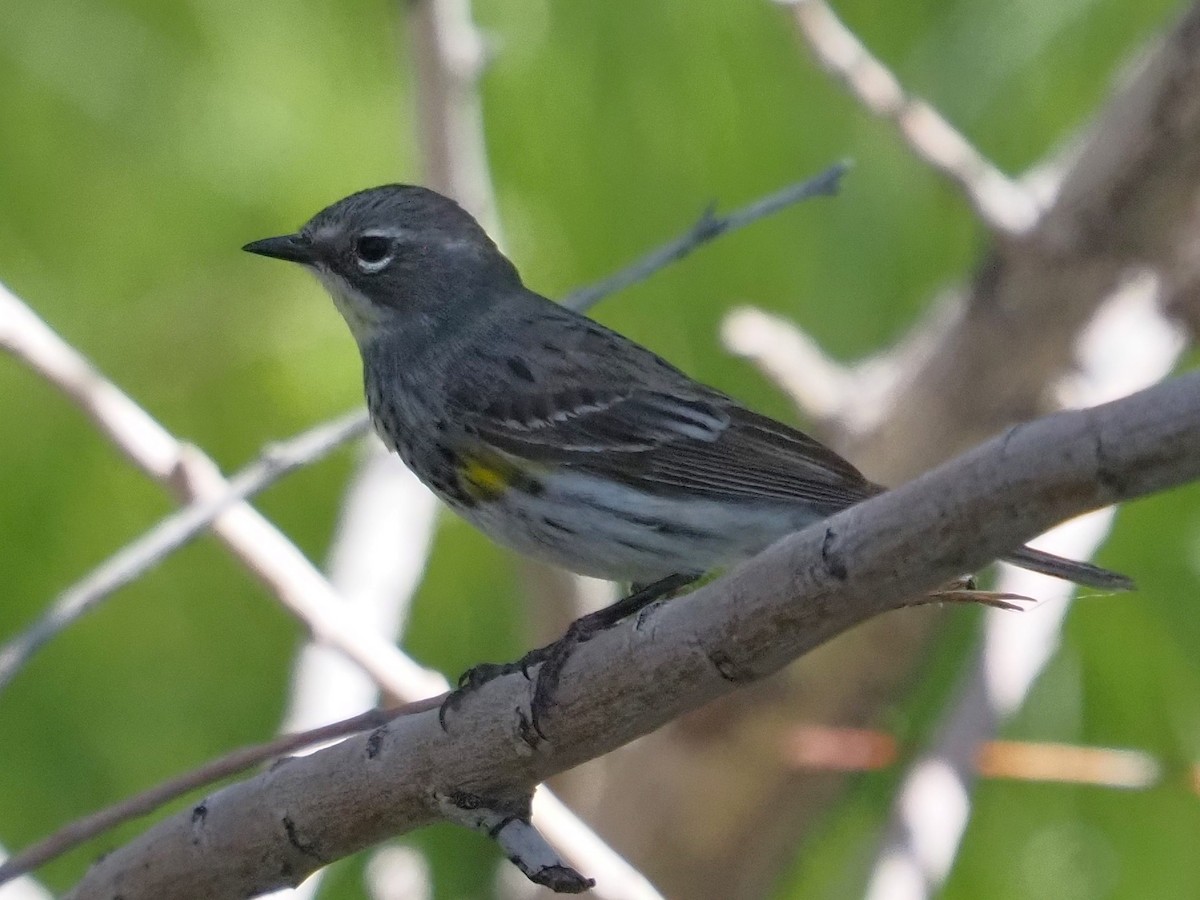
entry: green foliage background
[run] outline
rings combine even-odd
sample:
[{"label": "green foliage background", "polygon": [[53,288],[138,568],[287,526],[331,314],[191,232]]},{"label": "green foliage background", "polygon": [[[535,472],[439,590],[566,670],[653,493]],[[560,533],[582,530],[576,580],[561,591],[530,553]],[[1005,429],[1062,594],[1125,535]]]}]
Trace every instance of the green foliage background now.
[{"label": "green foliage background", "polygon": [[[345,328],[314,282],[237,250],[244,241],[293,228],[326,203],[371,183],[419,179],[402,5],[373,0],[190,0],[7,0],[0,10],[0,278],[165,424],[234,470],[264,444],[360,403],[358,359]],[[848,156],[858,162],[840,199],[816,201],[725,240],[597,309],[597,315],[701,377],[776,415],[793,417],[789,405],[750,369],[721,351],[716,335],[725,310],[746,300],[794,318],[841,358],[865,355],[903,332],[937,289],[969,272],[982,238],[964,204],[809,63],[781,10],[762,0],[579,3],[482,0],[474,5],[495,54],[482,85],[490,153],[508,246],[530,285],[553,296],[598,277],[687,226],[712,199],[728,209]],[[1182,768],[1200,757],[1200,490],[1194,487],[1127,507],[1102,560],[1137,576],[1142,592],[1075,606],[1063,651],[1010,731],[1015,736],[1148,748],[1178,768],[1165,786],[1143,794],[997,782],[984,784],[947,898],[1200,896],[1200,873],[1193,861],[1200,811]],[[202,540],[123,592],[51,645],[0,699],[0,844],[18,848],[68,820],[275,729],[301,631],[211,539]],[[870,46],[1007,170],[1019,173],[1068,138],[1102,101],[1119,66],[1172,16],[1170,2],[926,0],[898,5],[855,0],[838,9]],[[52,596],[172,508],[162,492],[123,461],[60,395],[14,361],[0,358],[0,638],[28,623]],[[510,561],[464,525],[445,518],[406,645],[418,658],[454,673],[475,661],[516,653],[526,642]],[[779,898],[855,896],[896,776],[862,777],[777,889]],[[320,561],[354,455],[349,451],[272,489],[259,506]],[[485,895],[496,856],[486,841],[445,826],[412,837],[432,854],[440,898]],[[914,699],[890,724],[918,740],[969,639],[970,612],[961,612]],[[53,864],[42,874],[58,890],[73,882],[92,857],[141,829],[139,823]],[[328,897],[361,897],[359,863],[340,864]]]}]

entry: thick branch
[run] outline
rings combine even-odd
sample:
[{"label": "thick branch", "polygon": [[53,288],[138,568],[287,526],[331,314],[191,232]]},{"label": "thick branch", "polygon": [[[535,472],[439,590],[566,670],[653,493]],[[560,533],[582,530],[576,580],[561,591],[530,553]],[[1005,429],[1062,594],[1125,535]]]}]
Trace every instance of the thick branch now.
[{"label": "thick branch", "polygon": [[402,709],[371,709],[353,717],[297,733],[285,734],[265,743],[241,747],[188,772],[162,782],[119,803],[73,821],[46,838],[14,855],[0,863],[0,886],[8,885],[10,879],[39,867],[118,825],[149,814],[184,795],[288,754],[379,726],[401,715],[439,706],[442,698],[436,697],[408,704]]},{"label": "thick branch", "polygon": [[170,818],[96,864],[72,894],[73,898],[246,895],[297,881],[317,867],[394,834],[439,819],[438,797],[458,790],[517,801],[543,779],[649,732],[682,713],[769,673],[862,620],[901,606],[965,569],[977,568],[1061,519],[1200,477],[1200,373],[1194,373],[1102,407],[1052,416],[1021,426],[919,479],[786,539],[716,583],[697,590],[684,602],[665,603],[581,646],[562,673],[555,711],[541,721],[550,743],[533,741],[526,723],[531,684],[519,675],[497,679],[465,699],[443,733],[433,712],[415,715],[220,791],[195,808]]}]

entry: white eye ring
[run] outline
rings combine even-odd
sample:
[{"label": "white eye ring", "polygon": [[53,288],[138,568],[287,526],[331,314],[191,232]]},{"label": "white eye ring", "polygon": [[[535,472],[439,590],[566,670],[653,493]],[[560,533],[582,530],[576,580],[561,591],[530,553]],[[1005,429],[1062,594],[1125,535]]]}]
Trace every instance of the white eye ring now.
[{"label": "white eye ring", "polygon": [[[355,243],[354,250],[355,261],[360,270],[368,274],[376,273],[386,267],[393,259],[394,253],[390,251],[391,246],[390,235],[374,232],[368,232],[361,235]],[[388,251],[377,258],[369,258],[374,251]],[[370,250],[364,254],[365,243],[370,241]]]}]

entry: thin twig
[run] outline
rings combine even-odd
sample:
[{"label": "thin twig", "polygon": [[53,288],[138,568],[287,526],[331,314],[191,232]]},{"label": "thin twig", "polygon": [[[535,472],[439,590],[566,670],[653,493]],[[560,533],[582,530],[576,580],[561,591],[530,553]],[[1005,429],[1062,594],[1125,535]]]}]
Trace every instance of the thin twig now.
[{"label": "thin twig", "polygon": [[[47,888],[31,877],[27,876],[8,883],[0,890],[0,900],[53,900],[53,895]],[[0,864],[3,864],[8,857],[6,848],[0,845]]]},{"label": "thin twig", "polygon": [[245,771],[270,760],[355,733],[382,726],[395,719],[437,707],[443,699],[444,695],[389,709],[373,709],[353,717],[302,732],[283,735],[270,741],[237,749],[180,776],[175,777],[111,806],[75,820],[47,837],[10,857],[0,865],[0,885],[37,868],[106,831],[145,815],[190,792]]},{"label": "thin twig", "polygon": [[167,556],[207,530],[212,523],[232,506],[258,493],[286,474],[321,459],[351,438],[365,432],[368,419],[363,411],[356,411],[306,431],[290,439],[269,445],[263,450],[258,459],[231,478],[226,492],[211,499],[198,500],[165,517],[160,523],[110,557],[82,579],[63,591],[36,622],[0,647],[0,690],[4,689],[38,649],[112,593],[161,563]]},{"label": "thin twig", "polygon": [[[61,338],[13,294],[0,286],[0,344],[73,399],[138,467],[183,498],[219,502],[231,489],[211,459],[175,438]],[[382,686],[401,700],[418,700],[446,689],[445,679],[415,663],[391,643],[343,615],[338,596],[320,572],[282,533],[243,500],[234,503],[212,523],[215,534],[319,640],[338,649],[361,666]]]},{"label": "thin twig", "polygon": [[573,291],[562,300],[563,305],[578,311],[586,311],[602,299],[648,278],[665,267],[683,258],[704,244],[722,235],[746,226],[809,198],[836,194],[842,177],[850,167],[849,162],[840,162],[810,179],[791,185],[724,216],[716,216],[712,207],[706,210],[688,232],[654,250],[607,278],[590,286]]},{"label": "thin twig", "polygon": [[777,0],[791,8],[799,31],[822,65],[845,86],[868,111],[894,124],[913,152],[963,193],[985,225],[997,234],[1017,235],[1027,232],[1038,221],[1039,209],[1031,194],[999,170],[929,104],[908,94],[891,71],[860,42],[823,0]]}]

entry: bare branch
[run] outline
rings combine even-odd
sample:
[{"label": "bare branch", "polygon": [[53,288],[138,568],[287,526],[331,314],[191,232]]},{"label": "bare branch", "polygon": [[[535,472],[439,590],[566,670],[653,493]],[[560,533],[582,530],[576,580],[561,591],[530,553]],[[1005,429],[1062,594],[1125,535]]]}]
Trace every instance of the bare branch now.
[{"label": "bare branch", "polygon": [[1039,218],[1039,209],[1031,194],[1000,171],[929,104],[906,93],[896,77],[844,25],[824,0],[777,0],[790,7],[800,32],[823,67],[842,83],[868,111],[892,123],[913,152],[962,192],[984,224],[998,235],[1018,236],[1033,226]]},{"label": "bare branch", "polygon": [[[137,466],[185,500],[221,501],[231,489],[213,462],[195,447],[181,443],[65,342],[14,295],[0,287],[0,344],[72,398]],[[277,529],[245,501],[232,505],[213,522],[213,532],[315,636],[355,660],[381,684],[401,700],[416,700],[445,690],[444,679],[413,662],[391,643],[345,616],[334,590],[309,560]]]},{"label": "bare branch", "polygon": [[603,298],[644,280],[668,265],[683,258],[704,244],[726,233],[739,229],[799,202],[817,196],[836,195],[842,177],[849,168],[849,163],[842,162],[805,181],[794,184],[725,216],[716,216],[712,208],[707,209],[687,233],[654,250],[607,278],[589,287],[573,291],[562,300],[563,305],[578,311],[586,311]]},{"label": "bare branch", "polygon": [[283,475],[319,460],[353,436],[363,433],[367,425],[365,412],[357,411],[336,420],[322,424],[290,439],[267,446],[258,459],[233,477],[224,493],[209,499],[198,500],[164,518],[159,524],[119,551],[83,578],[61,593],[48,610],[31,626],[0,646],[0,691],[4,688],[43,645],[90,610],[103,599],[159,564],[170,554],[206,531],[214,521],[232,506],[263,490]]},{"label": "bare branch", "polygon": [[[1194,3],[1149,51],[1126,85],[1118,90],[1091,127],[1055,163],[1039,167],[1038,183],[1037,216],[1018,234],[997,230],[995,245],[968,290],[942,304],[887,357],[879,358],[892,382],[885,390],[873,384],[874,423],[859,415],[847,449],[862,466],[885,481],[908,476],[926,462],[942,459],[1007,425],[1042,411],[1045,388],[1073,367],[1074,339],[1104,299],[1121,286],[1130,268],[1151,266],[1166,280],[1169,304],[1185,318],[1196,270],[1196,242],[1179,239],[1195,229],[1200,158],[1195,149],[1200,139],[1200,68],[1192,51],[1200,24],[1200,8]],[[824,0],[781,0],[793,13],[805,37],[840,79],[863,82],[853,91],[866,108],[885,115],[903,110],[908,100],[901,85],[838,20]],[[1013,347],[1022,349],[1022,366],[1011,365]],[[909,143],[919,157],[938,156]]]},{"label": "bare branch", "polygon": [[728,312],[723,320],[721,334],[725,347],[731,352],[751,361],[793,401],[801,412],[825,424],[841,423],[849,406],[856,398],[858,381],[852,368],[840,364],[827,355],[815,340],[792,323],[752,307],[744,307]]},{"label": "bare branch", "polygon": [[496,679],[465,698],[443,732],[434,712],[413,715],[223,790],[204,801],[205,815],[198,822],[188,812],[169,818],[97,863],[70,896],[179,897],[248,894],[301,879],[306,872],[391,834],[439,819],[435,795],[461,790],[486,796],[524,797],[537,781],[612,749],[741,684],[764,676],[858,622],[907,603],[964,570],[973,570],[1065,517],[1200,478],[1200,373],[1191,373],[1106,406],[1052,416],[1023,425],[920,478],[785,539],[719,581],[696,590],[685,603],[664,603],[580,646],[562,672],[556,708],[541,722],[550,742],[534,741],[526,724],[531,684],[519,674]]}]

